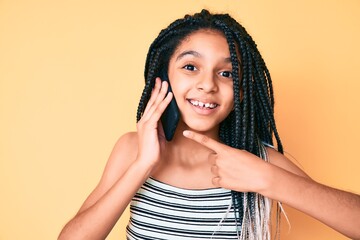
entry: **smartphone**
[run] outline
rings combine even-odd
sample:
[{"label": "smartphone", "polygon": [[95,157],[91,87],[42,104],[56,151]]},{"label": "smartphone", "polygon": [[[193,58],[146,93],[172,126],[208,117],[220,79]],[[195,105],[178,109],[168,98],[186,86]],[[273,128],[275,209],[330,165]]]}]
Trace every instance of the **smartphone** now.
[{"label": "smartphone", "polygon": [[[161,121],[165,136],[165,137],[167,141],[171,141],[173,139],[178,122],[179,122],[180,114],[175,98],[173,97],[171,101],[165,110],[161,117]],[[167,81],[168,83],[168,92],[172,92],[167,72],[166,71],[162,71],[159,77],[160,77],[162,81]]]}]

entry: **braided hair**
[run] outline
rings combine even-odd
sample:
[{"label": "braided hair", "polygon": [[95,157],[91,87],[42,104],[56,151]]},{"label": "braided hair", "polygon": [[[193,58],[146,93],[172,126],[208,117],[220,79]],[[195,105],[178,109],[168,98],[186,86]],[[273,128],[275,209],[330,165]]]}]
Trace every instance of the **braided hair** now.
[{"label": "braided hair", "polygon": [[[188,15],[171,23],[168,27],[162,30],[150,46],[146,61],[144,74],[145,78],[145,85],[137,111],[137,122],[141,118],[151,94],[155,79],[163,70],[167,71],[170,59],[178,46],[191,34],[199,30],[215,30],[223,33],[228,43],[232,67],[234,98],[234,109],[220,125],[219,136],[221,141],[231,147],[248,151],[264,159],[263,143],[273,145],[273,137],[275,138],[278,151],[283,153],[283,149],[279,135],[277,131],[274,116],[274,102],[272,82],[268,69],[252,38],[242,26],[228,14],[212,14],[205,9],[200,12],[193,15]],[[263,213],[263,207],[268,199],[256,193],[245,193],[232,191],[232,195],[236,220],[243,239],[262,239],[269,239],[269,229],[264,225],[268,225]]]}]

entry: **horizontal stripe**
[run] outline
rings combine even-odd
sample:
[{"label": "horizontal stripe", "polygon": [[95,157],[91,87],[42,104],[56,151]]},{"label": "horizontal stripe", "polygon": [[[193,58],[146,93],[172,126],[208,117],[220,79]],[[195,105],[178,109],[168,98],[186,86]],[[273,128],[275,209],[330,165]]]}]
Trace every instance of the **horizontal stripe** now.
[{"label": "horizontal stripe", "polygon": [[127,228],[127,239],[131,240],[144,239],[164,240],[175,239],[183,240],[196,239],[237,239],[236,224],[233,207],[229,209],[232,199],[230,190],[220,188],[200,189],[186,189],[180,188],[166,184],[152,178],[149,178],[139,190],[132,200],[130,206],[130,219]]}]

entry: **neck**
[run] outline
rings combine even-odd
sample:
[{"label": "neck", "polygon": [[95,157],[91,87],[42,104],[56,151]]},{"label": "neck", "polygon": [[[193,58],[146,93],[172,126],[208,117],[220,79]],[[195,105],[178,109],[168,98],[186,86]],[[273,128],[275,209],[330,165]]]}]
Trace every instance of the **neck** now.
[{"label": "neck", "polygon": [[[175,133],[174,137],[172,141],[166,143],[166,157],[167,161],[178,164],[191,167],[192,166],[201,164],[208,160],[208,155],[213,151],[209,149],[194,141],[183,136],[183,131],[189,129],[188,127],[183,124],[179,124]],[[218,133],[218,129],[206,132],[199,132],[213,139],[218,141],[219,139]]]}]

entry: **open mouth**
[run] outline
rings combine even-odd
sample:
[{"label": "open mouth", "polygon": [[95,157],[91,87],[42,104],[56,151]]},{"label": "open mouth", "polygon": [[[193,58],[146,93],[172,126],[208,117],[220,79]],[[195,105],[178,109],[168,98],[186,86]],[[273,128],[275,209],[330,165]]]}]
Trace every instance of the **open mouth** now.
[{"label": "open mouth", "polygon": [[214,103],[210,103],[206,102],[206,103],[196,100],[188,99],[189,102],[194,106],[206,109],[213,109],[217,107],[218,106],[219,106],[218,104]]}]

